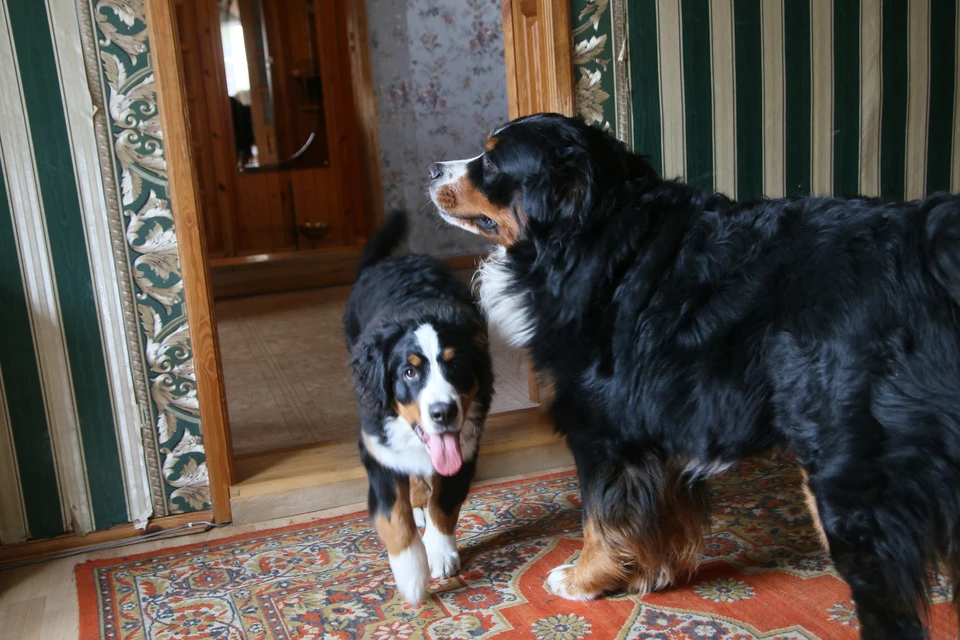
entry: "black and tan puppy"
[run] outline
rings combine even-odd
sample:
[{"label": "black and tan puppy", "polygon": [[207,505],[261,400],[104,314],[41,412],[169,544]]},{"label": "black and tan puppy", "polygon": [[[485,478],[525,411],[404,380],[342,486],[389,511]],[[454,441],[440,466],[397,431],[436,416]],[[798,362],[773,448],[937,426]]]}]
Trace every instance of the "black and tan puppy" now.
[{"label": "black and tan puppy", "polygon": [[660,180],[648,163],[601,130],[561,116],[544,114],[513,121],[493,134],[480,157],[431,166],[431,195],[445,220],[500,244],[481,268],[480,300],[492,324],[519,346],[528,347],[536,368],[553,379],[552,416],[575,456],[583,494],[585,547],[576,565],[559,567],[548,578],[553,591],[570,599],[590,599],[612,590],[661,589],[694,570],[700,557],[706,504],[704,479],[750,454],[774,445],[789,446],[802,461],[833,561],[854,592],[863,638],[923,638],[921,617],[931,568],[942,562],[957,583],[960,552],[960,198],[942,193],[914,203],[804,197],[739,202],[677,182]]},{"label": "black and tan puppy", "polygon": [[[344,324],[361,423],[360,454],[369,478],[369,513],[387,550],[398,589],[406,600],[414,604],[425,598],[428,579],[453,576],[460,568],[455,534],[460,508],[467,494],[475,469],[480,435],[492,399],[493,379],[486,325],[467,286],[441,261],[420,254],[391,259],[389,255],[402,240],[407,226],[404,212],[392,213],[381,230],[367,243],[358,268],[358,279],[347,304]],[[422,540],[417,525],[426,527]]]}]

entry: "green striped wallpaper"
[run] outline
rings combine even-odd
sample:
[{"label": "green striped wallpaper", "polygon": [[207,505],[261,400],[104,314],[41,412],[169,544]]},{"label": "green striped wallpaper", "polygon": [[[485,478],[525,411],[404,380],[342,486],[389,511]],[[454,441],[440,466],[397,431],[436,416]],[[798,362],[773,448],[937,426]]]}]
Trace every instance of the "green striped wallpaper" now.
[{"label": "green striped wallpaper", "polygon": [[0,545],[89,530],[209,507],[209,491],[172,214],[166,199],[166,173],[142,0],[0,0],[0,106],[4,115],[0,122],[0,497]]},{"label": "green striped wallpaper", "polygon": [[35,0],[8,0],[10,24],[19,63],[23,94],[33,145],[42,204],[46,215],[47,232],[68,355],[94,517],[95,528],[102,528],[128,521],[105,362],[90,264],[85,240],[82,215],[70,147],[65,113],[46,5]]},{"label": "green striped wallpaper", "polygon": [[[581,69],[598,70],[597,87],[623,67],[631,84],[606,98],[577,85],[578,110],[589,120],[608,126],[640,152],[647,153],[666,177],[677,177],[739,198],[796,194],[877,195],[894,198],[916,198],[937,190],[960,191],[960,124],[958,120],[958,0],[586,0],[573,0],[574,47],[582,50],[588,34],[577,32],[588,15],[605,41],[590,47],[592,57],[575,61]],[[626,23],[624,41],[614,41],[618,20]]]}]

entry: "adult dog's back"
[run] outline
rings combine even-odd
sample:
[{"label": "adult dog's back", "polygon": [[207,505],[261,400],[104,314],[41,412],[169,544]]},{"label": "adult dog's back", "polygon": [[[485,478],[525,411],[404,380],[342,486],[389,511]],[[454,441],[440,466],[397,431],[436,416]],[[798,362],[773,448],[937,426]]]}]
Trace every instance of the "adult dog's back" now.
[{"label": "adult dog's back", "polygon": [[560,595],[583,600],[613,589],[647,590],[662,587],[694,569],[700,554],[705,503],[704,479],[750,453],[778,443],[792,446],[804,466],[836,568],[852,586],[864,637],[919,638],[928,567],[958,558],[960,539],[960,198],[940,194],[911,204],[864,199],[798,198],[737,203],[677,182],[659,180],[648,164],[601,131],[561,116],[541,115],[515,121],[495,133],[480,158],[431,167],[431,192],[444,218],[500,244],[481,269],[481,300],[493,323],[530,351],[535,364],[555,385],[552,415],[575,455],[584,495],[585,545],[577,565],[557,568],[549,583]]}]

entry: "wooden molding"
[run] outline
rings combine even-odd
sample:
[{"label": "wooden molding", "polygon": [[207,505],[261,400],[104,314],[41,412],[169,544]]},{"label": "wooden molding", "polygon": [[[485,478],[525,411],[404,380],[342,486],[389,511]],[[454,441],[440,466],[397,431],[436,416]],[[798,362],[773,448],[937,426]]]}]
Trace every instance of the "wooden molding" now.
[{"label": "wooden molding", "polygon": [[[50,539],[31,541],[20,544],[0,546],[0,569],[12,564],[55,556],[65,553],[110,543],[127,540],[133,541],[145,535],[168,531],[192,522],[210,521],[212,511],[206,510],[148,520],[146,529],[136,529],[133,523],[124,524],[104,530],[92,532],[84,536],[66,534]],[[209,529],[207,525],[199,525],[183,531],[185,533],[199,533]]]},{"label": "wooden molding", "polygon": [[198,185],[191,151],[186,97],[172,0],[148,0],[146,5],[148,30],[150,39],[169,184],[169,192],[177,233],[180,264],[196,377],[202,433],[206,457],[214,522],[226,522],[231,520],[229,488],[235,481],[218,339],[213,312],[213,304],[200,218]]},{"label": "wooden molding", "polygon": [[576,114],[572,57],[573,43],[569,2],[546,0],[503,0],[502,7],[509,114],[511,119],[539,112],[554,112],[572,116]]},{"label": "wooden molding", "polygon": [[[345,247],[214,259],[210,260],[211,284],[215,300],[236,297],[337,286],[351,285],[355,280],[355,272],[362,246]],[[454,270],[475,270],[483,255],[468,255],[443,259],[445,263]]]},{"label": "wooden molding", "polygon": [[351,85],[359,135],[359,153],[364,174],[364,203],[366,215],[366,230],[368,234],[380,227],[384,218],[384,204],[380,161],[377,105],[370,60],[370,52],[366,8],[366,2],[349,1],[345,3],[346,19],[346,31],[350,61]]}]

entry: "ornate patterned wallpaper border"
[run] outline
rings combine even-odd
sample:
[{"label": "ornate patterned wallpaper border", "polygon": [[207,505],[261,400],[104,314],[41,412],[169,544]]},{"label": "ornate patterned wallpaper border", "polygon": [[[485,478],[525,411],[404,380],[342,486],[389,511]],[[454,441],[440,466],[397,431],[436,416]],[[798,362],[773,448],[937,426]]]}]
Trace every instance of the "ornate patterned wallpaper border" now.
[{"label": "ornate patterned wallpaper border", "polygon": [[173,218],[167,198],[167,177],[143,0],[77,0],[89,84],[96,109],[95,123],[100,151],[101,171],[118,274],[133,375],[144,424],[141,430],[155,515],[160,516],[209,508],[209,482],[202,438],[192,357]]},{"label": "ornate patterned wallpaper border", "polygon": [[571,0],[571,9],[574,46],[573,59],[576,80],[575,93],[577,112],[589,123],[599,125],[629,144],[631,140],[630,125],[630,92],[628,72],[628,48],[626,22],[627,0]]}]

